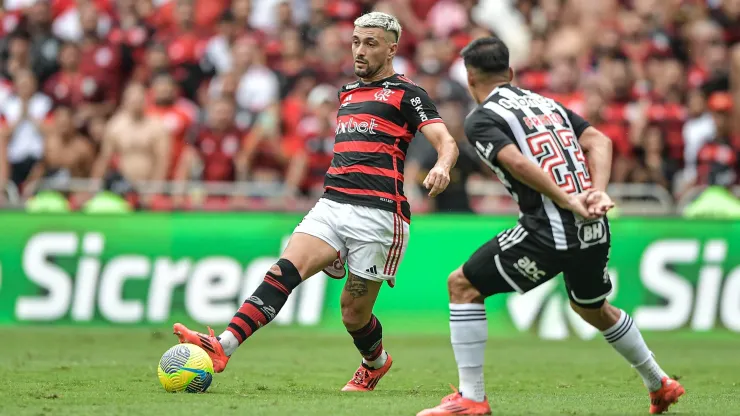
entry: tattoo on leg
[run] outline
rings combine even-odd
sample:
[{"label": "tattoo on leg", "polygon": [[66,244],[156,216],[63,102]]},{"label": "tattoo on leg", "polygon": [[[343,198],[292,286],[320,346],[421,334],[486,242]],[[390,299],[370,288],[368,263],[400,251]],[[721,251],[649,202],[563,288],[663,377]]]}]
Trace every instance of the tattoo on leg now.
[{"label": "tattoo on leg", "polygon": [[353,298],[359,298],[365,296],[368,292],[368,288],[366,280],[358,277],[350,273],[345,285],[344,290],[350,293]]}]

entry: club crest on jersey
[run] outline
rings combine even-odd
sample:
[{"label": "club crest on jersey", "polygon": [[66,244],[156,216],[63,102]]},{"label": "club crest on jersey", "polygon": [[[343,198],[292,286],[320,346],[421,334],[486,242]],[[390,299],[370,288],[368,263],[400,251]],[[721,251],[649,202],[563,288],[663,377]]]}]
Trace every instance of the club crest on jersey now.
[{"label": "club crest on jersey", "polygon": [[383,88],[383,89],[375,93],[374,96],[375,100],[378,101],[386,102],[394,92],[395,91],[385,88]]}]

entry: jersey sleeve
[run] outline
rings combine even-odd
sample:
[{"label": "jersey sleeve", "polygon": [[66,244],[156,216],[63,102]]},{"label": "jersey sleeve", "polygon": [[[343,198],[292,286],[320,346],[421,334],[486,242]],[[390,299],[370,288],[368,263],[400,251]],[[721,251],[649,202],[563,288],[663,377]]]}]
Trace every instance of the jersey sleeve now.
[{"label": "jersey sleeve", "polygon": [[579,115],[567,107],[562,105],[563,104],[557,103],[562,107],[565,112],[567,117],[571,124],[576,137],[580,138],[582,134],[587,128],[591,126],[589,122]]},{"label": "jersey sleeve", "polygon": [[465,122],[465,133],[468,140],[476,150],[479,156],[492,164],[496,164],[497,154],[506,146],[510,144],[515,144],[501,129],[495,120],[478,112],[474,112]]},{"label": "jersey sleeve", "polygon": [[435,105],[426,92],[422,88],[414,86],[405,91],[400,106],[401,112],[408,123],[409,129],[413,134],[424,125],[443,121],[440,116]]}]

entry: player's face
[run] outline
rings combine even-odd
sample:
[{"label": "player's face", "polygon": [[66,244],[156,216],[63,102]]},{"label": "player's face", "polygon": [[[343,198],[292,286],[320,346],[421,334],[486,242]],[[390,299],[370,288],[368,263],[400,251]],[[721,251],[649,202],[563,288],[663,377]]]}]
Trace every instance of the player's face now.
[{"label": "player's face", "polygon": [[385,68],[386,65],[392,65],[392,60],[395,54],[397,47],[397,43],[391,41],[392,34],[386,32],[382,29],[378,28],[360,28],[356,27],[353,32],[352,49],[354,61],[354,71],[357,76],[364,79],[371,78]]}]

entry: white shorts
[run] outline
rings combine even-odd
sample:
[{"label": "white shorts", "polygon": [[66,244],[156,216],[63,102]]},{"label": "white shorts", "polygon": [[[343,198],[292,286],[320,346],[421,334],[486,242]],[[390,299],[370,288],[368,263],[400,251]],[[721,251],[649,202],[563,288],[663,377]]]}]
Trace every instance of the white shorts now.
[{"label": "white shorts", "polygon": [[[364,279],[381,282],[387,281],[393,288],[397,270],[406,250],[410,226],[396,213],[375,208],[339,203],[322,197],[296,228],[293,232],[307,234],[321,239],[337,250],[338,262],[326,269],[338,269],[341,275],[346,261],[349,272]],[[337,272],[326,272],[331,276],[336,277]]]}]

